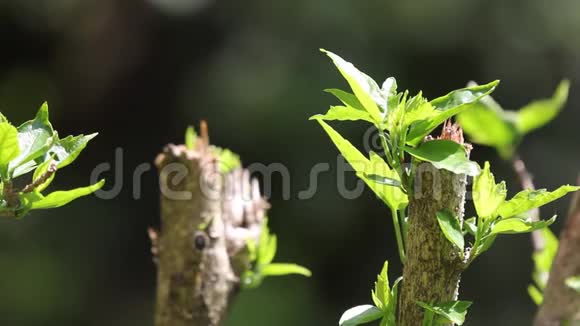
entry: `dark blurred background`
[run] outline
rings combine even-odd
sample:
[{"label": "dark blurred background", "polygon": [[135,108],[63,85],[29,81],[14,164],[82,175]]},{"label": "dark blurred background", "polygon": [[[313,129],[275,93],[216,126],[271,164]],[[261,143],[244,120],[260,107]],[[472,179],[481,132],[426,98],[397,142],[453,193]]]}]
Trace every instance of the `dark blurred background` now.
[{"label": "dark blurred background", "polygon": [[[462,86],[471,79],[481,82],[502,79],[494,97],[507,108],[517,108],[534,98],[549,96],[561,78],[571,78],[572,84],[568,106],[551,125],[530,135],[520,149],[539,186],[551,188],[574,181],[579,170],[580,154],[578,143],[580,50],[580,1],[521,0],[359,1],[300,0],[285,2],[259,0],[237,1],[191,0],[0,0],[0,108],[15,124],[31,118],[44,100],[50,103],[52,122],[62,135],[100,131],[76,165],[59,173],[54,189],[86,185],[93,167],[102,162],[115,163],[115,148],[123,148],[122,175],[108,174],[109,188],[124,180],[123,190],[114,200],[82,199],[62,209],[36,213],[20,221],[0,220],[0,326],[56,325],[152,325],[156,270],[151,260],[146,227],[159,224],[157,178],[154,169],[144,175],[141,199],[133,200],[132,173],[140,163],[150,163],[167,142],[181,142],[186,126],[207,118],[213,143],[234,149],[246,163],[282,163],[290,169],[292,200],[283,200],[281,177],[273,178],[271,225],[280,238],[279,260],[296,262],[312,268],[314,278],[287,277],[267,280],[261,288],[243,293],[233,308],[230,325],[336,325],[341,313],[351,306],[370,302],[370,289],[385,258],[391,262],[391,279],[401,274],[390,218],[386,208],[368,190],[357,200],[342,199],[336,187],[336,150],[318,125],[307,120],[310,115],[324,111],[336,101],[321,90],[330,87],[348,88],[333,66],[317,49],[323,47],[336,52],[381,82],[388,76],[396,76],[401,89],[422,90],[430,99]],[[529,325],[536,308],[526,294],[532,268],[529,236],[504,236],[465,273],[461,285],[461,299],[476,301],[469,314],[467,325]],[[493,149],[477,147],[472,156],[478,160],[491,160],[498,178],[507,180],[512,194],[520,189],[507,163],[500,161]],[[315,198],[298,201],[296,193],[308,187],[310,167],[319,162],[330,162],[334,171],[322,174]],[[359,123],[334,123],[335,127],[360,146],[366,126]],[[543,216],[566,215],[569,197],[543,209]],[[350,174],[347,181],[354,187],[355,177]],[[553,229],[560,231],[561,219]]]}]

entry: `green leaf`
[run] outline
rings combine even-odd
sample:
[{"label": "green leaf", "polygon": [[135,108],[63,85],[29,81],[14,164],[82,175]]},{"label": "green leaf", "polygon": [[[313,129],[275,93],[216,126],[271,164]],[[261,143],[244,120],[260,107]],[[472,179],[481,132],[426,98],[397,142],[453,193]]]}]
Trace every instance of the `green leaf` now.
[{"label": "green leaf", "polygon": [[371,322],[377,320],[383,316],[383,311],[376,307],[371,305],[362,305],[350,309],[344,312],[340,319],[339,324],[341,326],[354,326]]},{"label": "green leaf", "polygon": [[187,149],[191,150],[195,150],[197,138],[197,135],[193,126],[189,126],[186,131],[185,138],[185,144]]},{"label": "green leaf", "polygon": [[396,326],[396,318],[398,298],[398,288],[403,277],[399,277],[394,283],[390,293],[390,299],[386,306],[383,310],[386,312],[384,317],[385,321],[385,325],[392,326]]},{"label": "green leaf", "polygon": [[220,173],[224,174],[228,174],[236,169],[241,167],[241,161],[239,155],[236,154],[228,149],[219,149],[218,159],[219,165],[219,169]]},{"label": "green leaf", "polygon": [[260,239],[258,244],[257,261],[259,265],[265,265],[270,264],[274,260],[277,250],[277,237],[271,234],[268,227],[266,218],[263,223]]},{"label": "green leaf", "polygon": [[369,180],[382,185],[387,185],[396,187],[400,187],[401,186],[401,182],[397,179],[390,178],[375,174],[366,174],[365,172],[364,176]]},{"label": "green leaf", "polygon": [[456,142],[449,140],[432,140],[422,144],[417,148],[405,147],[405,151],[406,151],[413,156],[421,160],[430,162],[438,169],[444,169],[457,174],[465,174],[471,176],[477,176],[480,172],[479,166],[474,162],[469,160],[464,147]]},{"label": "green leaf", "polygon": [[373,301],[378,308],[385,310],[388,305],[389,305],[391,292],[390,287],[388,276],[388,262],[386,260],[380,273],[377,277],[377,281],[375,283],[375,287],[373,291],[371,291]]},{"label": "green leaf", "polygon": [[492,234],[482,237],[480,243],[477,248],[475,248],[474,258],[481,255],[482,254],[488,250],[493,244],[497,236],[496,234]]},{"label": "green leaf", "polygon": [[[553,261],[555,257],[558,250],[559,245],[559,241],[552,231],[548,227],[540,230],[544,244],[543,242],[543,248],[539,251],[535,251],[533,254],[533,259],[536,271],[536,273],[549,273],[551,269]],[[545,285],[546,279],[538,285],[543,289]]]},{"label": "green leaf", "polygon": [[527,289],[528,291],[528,293],[533,302],[538,306],[539,306],[542,304],[543,300],[543,294],[537,287],[533,285],[529,285]]},{"label": "green leaf", "polygon": [[436,213],[438,223],[445,237],[460,250],[461,255],[463,255],[464,245],[464,240],[458,218],[451,213],[447,210],[443,210]]},{"label": "green leaf", "polygon": [[56,135],[56,140],[52,147],[47,151],[47,155],[54,157],[54,160],[57,165],[57,169],[61,169],[69,165],[75,161],[83,150],[85,149],[89,141],[96,137],[99,133],[92,133],[94,134],[87,135],[69,136],[63,139],[59,139]]},{"label": "green leaf", "polygon": [[525,134],[546,124],[555,118],[566,103],[569,89],[569,80],[562,80],[551,98],[534,101],[520,109],[517,114],[516,125],[521,134]]},{"label": "green leaf", "polygon": [[18,139],[18,132],[16,128],[6,122],[0,122],[0,177],[4,180],[8,179],[9,176],[7,175],[9,163],[17,157],[18,157],[20,153],[20,149]]},{"label": "green leaf", "polygon": [[[33,181],[37,180],[42,177],[45,173],[47,173],[49,168],[54,161],[52,158],[50,158],[38,166],[35,171],[32,179]],[[35,188],[36,191],[41,192],[47,188],[52,182],[54,179],[56,173],[52,173],[46,181],[40,185]]]},{"label": "green leaf", "polygon": [[105,180],[101,180],[101,181],[93,185],[87,187],[74,189],[69,191],[60,191],[54,192],[39,200],[33,203],[31,209],[48,209],[61,207],[69,203],[78,198],[89,195],[98,190],[105,184]]},{"label": "green leaf", "polygon": [[293,275],[291,274],[306,276],[304,277],[309,277],[313,274],[306,268],[295,264],[281,263],[271,263],[273,264],[268,264],[261,267],[260,272],[264,277],[269,276],[276,276]]},{"label": "green leaf", "polygon": [[522,218],[517,217],[500,219],[492,225],[491,234],[511,234],[526,233],[541,229],[546,227],[554,223],[557,216],[554,216],[548,220],[538,221],[529,221]]},{"label": "green leaf", "polygon": [[575,290],[576,292],[580,293],[580,275],[576,276],[570,277],[565,280],[565,284],[571,289]]},{"label": "green leaf", "polygon": [[519,215],[528,211],[534,208],[537,208],[562,197],[568,193],[576,191],[580,189],[580,187],[576,186],[564,185],[552,192],[547,192],[545,189],[533,190],[528,189],[520,192],[510,200],[503,203],[499,206],[498,211],[499,215],[505,218]]},{"label": "green leaf", "polygon": [[364,120],[373,123],[372,119],[368,112],[361,110],[359,110],[349,106],[331,106],[327,113],[323,115],[319,114],[312,116],[310,120],[320,119],[325,120],[351,121]]},{"label": "green leaf", "polygon": [[383,120],[383,116],[380,111],[376,103],[382,103],[384,100],[381,91],[376,83],[372,78],[360,71],[353,65],[332,52],[321,49],[321,51],[331,58],[333,62],[349,84],[353,92],[360,102],[370,115],[375,122],[379,123]]},{"label": "green leaf", "polygon": [[465,232],[467,232],[472,235],[475,236],[477,232],[477,224],[475,216],[470,218],[465,220],[464,222]]},{"label": "green leaf", "polygon": [[324,91],[333,95],[341,101],[345,106],[350,107],[357,110],[366,112],[365,108],[364,107],[356,97],[356,96],[352,94],[339,89],[326,89]]},{"label": "green leaf", "polygon": [[[54,131],[49,121],[48,107],[47,103],[44,103],[39,110],[34,120],[26,122],[18,127],[18,140],[21,152],[20,152],[19,156],[12,161],[9,166],[9,173],[11,173],[18,167],[44,155],[46,151],[52,144],[54,140]],[[14,174],[14,178],[20,175]]]},{"label": "green leaf", "polygon": [[471,104],[476,102],[493,91],[500,81],[495,81],[485,85],[468,87],[453,91],[446,95],[433,100],[429,103],[436,109],[435,114],[426,119],[417,122],[411,127],[406,139],[408,144],[416,145],[442,123],[453,116],[469,108]]},{"label": "green leaf", "polygon": [[472,305],[472,302],[464,301],[455,301],[438,304],[430,304],[419,301],[417,301],[417,304],[428,311],[430,311],[437,315],[438,315],[455,324],[460,325],[464,323],[468,308]]},{"label": "green leaf", "polygon": [[371,160],[367,159],[360,151],[325,122],[320,119],[316,119],[327,133],[335,145],[346,160],[354,169],[357,173],[357,176],[363,180],[383,202],[393,209],[397,209],[406,207],[408,203],[408,197],[400,188],[378,183],[366,177],[365,175],[374,175],[396,180],[399,180],[396,172],[390,169],[386,163],[377,155],[371,154]]},{"label": "green leaf", "polygon": [[505,200],[507,193],[506,185],[504,181],[496,185],[494,176],[490,170],[490,164],[486,161],[481,174],[474,178],[474,182],[472,188],[472,194],[476,210],[480,218],[494,218],[497,216],[496,212],[498,208]]},{"label": "green leaf", "polygon": [[483,100],[478,103],[472,104],[472,107],[462,112],[457,116],[457,120],[465,133],[469,136],[471,141],[478,144],[495,147],[499,150],[513,145],[518,137],[518,133],[514,125],[509,118],[511,112],[497,111],[485,105]]}]

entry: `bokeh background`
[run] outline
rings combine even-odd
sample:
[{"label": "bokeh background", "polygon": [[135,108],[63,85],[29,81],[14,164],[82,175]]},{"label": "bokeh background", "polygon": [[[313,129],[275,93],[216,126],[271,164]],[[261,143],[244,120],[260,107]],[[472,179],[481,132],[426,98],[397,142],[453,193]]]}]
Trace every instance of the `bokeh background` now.
[{"label": "bokeh background", "polygon": [[[54,189],[85,185],[97,163],[115,163],[115,148],[123,148],[122,175],[108,173],[109,188],[123,180],[122,192],[111,201],[88,197],[59,210],[38,212],[20,221],[0,220],[0,326],[62,325],[152,325],[155,279],[146,228],[158,224],[158,181],[154,169],[144,175],[141,199],[133,199],[132,173],[139,164],[150,163],[167,142],[181,142],[186,126],[207,118],[213,143],[234,149],[246,163],[283,163],[290,171],[292,200],[283,200],[281,177],[273,178],[271,225],[280,238],[279,259],[307,265],[315,274],[310,280],[294,277],[268,279],[260,289],[244,292],[233,308],[230,325],[335,325],[344,309],[370,301],[370,289],[385,258],[391,261],[391,279],[401,274],[388,210],[367,190],[360,199],[342,199],[336,187],[336,150],[318,125],[306,119],[336,103],[323,89],[347,86],[332,65],[317,49],[323,47],[337,52],[380,81],[389,76],[396,76],[401,89],[422,90],[430,99],[462,86],[469,80],[486,81],[502,79],[494,97],[507,108],[518,108],[533,98],[548,96],[564,76],[573,82],[568,105],[554,123],[528,136],[520,150],[538,185],[550,188],[574,181],[580,169],[578,130],[580,119],[580,2],[531,0],[349,1],[345,0],[245,1],[185,0],[0,0],[0,108],[15,124],[31,118],[44,100],[50,103],[52,122],[62,135],[100,131],[76,165],[59,173]],[[467,325],[530,325],[535,309],[526,292],[532,268],[529,236],[503,237],[463,275],[461,298],[476,301],[469,314]],[[492,149],[476,147],[472,156],[478,160],[491,160],[498,177],[507,180],[511,194],[520,190],[508,163],[500,161]],[[333,171],[320,175],[317,194],[310,200],[297,200],[297,192],[308,188],[310,167],[319,162],[330,162]],[[352,142],[360,145],[366,127],[361,123],[334,123]],[[569,197],[543,208],[543,216],[566,215]],[[346,180],[354,187],[355,177],[351,173]],[[553,227],[559,232],[561,221]]]}]

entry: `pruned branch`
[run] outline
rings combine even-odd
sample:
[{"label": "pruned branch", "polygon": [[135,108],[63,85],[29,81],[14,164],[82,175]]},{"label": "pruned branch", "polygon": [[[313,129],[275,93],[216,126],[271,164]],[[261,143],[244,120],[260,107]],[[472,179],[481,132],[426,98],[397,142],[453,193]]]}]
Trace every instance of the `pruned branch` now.
[{"label": "pruned branch", "polygon": [[248,170],[237,169],[226,175],[220,175],[218,165],[218,156],[209,148],[207,133],[202,126],[202,134],[195,149],[188,149],[184,146],[168,145],[155,162],[160,172],[161,200],[161,232],[153,235],[158,268],[157,309],[155,319],[155,326],[218,326],[223,325],[232,300],[239,291],[241,274],[250,267],[246,243],[249,239],[258,240],[268,203],[261,196],[257,182],[251,181]]}]

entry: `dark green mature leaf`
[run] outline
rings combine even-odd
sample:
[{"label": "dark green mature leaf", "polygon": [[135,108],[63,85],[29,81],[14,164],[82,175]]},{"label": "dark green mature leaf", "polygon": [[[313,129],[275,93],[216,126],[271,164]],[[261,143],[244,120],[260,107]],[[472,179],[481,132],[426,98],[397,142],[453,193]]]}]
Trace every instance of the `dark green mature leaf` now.
[{"label": "dark green mature leaf", "polygon": [[20,149],[18,139],[18,132],[16,128],[11,125],[7,122],[0,122],[0,177],[3,179],[7,179],[8,177],[7,173],[10,162],[20,155]]},{"label": "dark green mature leaf", "polygon": [[474,182],[472,188],[472,194],[477,213],[480,218],[494,218],[497,216],[496,212],[498,208],[505,200],[507,193],[506,185],[503,181],[498,184],[495,183],[495,178],[490,169],[490,164],[486,161],[481,174],[474,178]]},{"label": "dark green mature leaf", "polygon": [[323,120],[353,121],[364,120],[373,123],[373,120],[367,111],[359,110],[352,107],[346,106],[331,106],[329,110],[324,115],[320,114],[315,115],[310,118],[310,120],[322,119]]},{"label": "dark green mature leaf", "polygon": [[360,306],[354,307],[344,312],[340,319],[339,324],[341,326],[354,326],[371,322],[379,319],[383,317],[383,311],[375,306],[369,305],[362,305]]},{"label": "dark green mature leaf", "polygon": [[105,180],[101,180],[101,181],[95,184],[90,186],[67,191],[60,191],[54,192],[32,203],[32,209],[48,209],[61,207],[69,203],[78,198],[89,195],[102,188],[105,183]]},{"label": "dark green mature leaf", "polygon": [[458,218],[451,213],[447,210],[443,210],[436,213],[437,220],[440,227],[445,237],[460,250],[461,255],[463,255],[464,245],[464,240]]},{"label": "dark green mature leaf", "polygon": [[536,190],[525,190],[520,192],[510,200],[504,202],[499,206],[498,211],[499,215],[505,218],[519,215],[528,211],[534,208],[537,208],[562,197],[568,193],[579,190],[580,187],[576,186],[564,185],[552,192],[548,192],[544,189]]},{"label": "dark green mature leaf", "polygon": [[435,108],[435,114],[424,120],[419,121],[412,125],[406,139],[408,144],[416,145],[442,123],[453,116],[469,108],[471,104],[476,102],[493,91],[500,81],[495,81],[485,85],[469,87],[453,91],[446,95],[433,100],[429,103]]},{"label": "dark green mature leaf", "polygon": [[405,151],[406,151],[413,156],[421,160],[430,162],[438,169],[444,169],[457,174],[465,174],[471,176],[477,176],[480,172],[479,166],[474,162],[469,160],[464,147],[456,142],[449,140],[432,140],[421,144],[418,148],[405,147]]},{"label": "dark green mature leaf", "polygon": [[94,133],[89,135],[69,136],[63,139],[58,139],[58,135],[55,142],[52,146],[47,152],[47,156],[53,156],[55,163],[59,169],[61,169],[69,165],[75,161],[83,150],[87,146],[88,142],[98,135],[98,133]]},{"label": "dark green mature leaf", "polygon": [[389,168],[387,164],[377,155],[371,155],[371,160],[367,159],[362,153],[325,122],[321,119],[317,119],[348,163],[352,166],[357,173],[357,176],[363,180],[376,195],[380,198],[390,207],[397,209],[406,207],[408,203],[408,197],[400,188],[378,183],[366,177],[366,175],[376,175],[395,180],[399,180],[397,173]]},{"label": "dark green mature leaf", "polygon": [[291,274],[297,275],[301,275],[307,277],[311,277],[312,273],[306,268],[295,264],[281,263],[271,263],[261,267],[261,273],[264,277],[269,276],[276,276],[293,275]]},{"label": "dark green mature leaf", "polygon": [[529,221],[522,218],[517,217],[500,219],[492,225],[491,234],[510,234],[527,233],[547,227],[555,222],[556,215],[548,220],[536,221]]},{"label": "dark green mature leaf", "polygon": [[429,304],[424,302],[418,301],[417,304],[423,308],[430,311],[439,316],[450,322],[460,325],[464,323],[468,308],[472,305],[472,302],[466,301],[455,301],[438,304]]},{"label": "dark green mature leaf", "polygon": [[518,130],[523,134],[528,133],[533,130],[543,126],[555,118],[566,103],[569,89],[569,80],[562,80],[558,86],[552,98],[538,100],[530,103],[520,109],[517,114],[516,125]]},{"label": "dark green mature leaf", "polygon": [[385,102],[380,89],[375,81],[370,77],[359,70],[351,63],[346,61],[332,52],[321,49],[321,51],[328,55],[332,60],[338,69],[349,84],[355,95],[376,123],[380,123],[383,119],[383,114],[381,113],[377,104]]},{"label": "dark green mature leaf", "polygon": [[[18,167],[43,155],[52,144],[54,140],[54,131],[49,121],[48,104],[44,103],[39,110],[34,120],[26,122],[18,127],[18,140],[21,151],[19,156],[12,161],[9,166],[9,173],[12,173]],[[14,173],[14,177],[20,176],[18,174]]]}]

